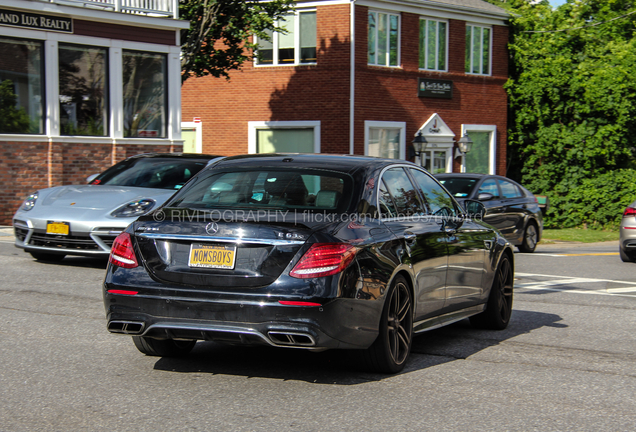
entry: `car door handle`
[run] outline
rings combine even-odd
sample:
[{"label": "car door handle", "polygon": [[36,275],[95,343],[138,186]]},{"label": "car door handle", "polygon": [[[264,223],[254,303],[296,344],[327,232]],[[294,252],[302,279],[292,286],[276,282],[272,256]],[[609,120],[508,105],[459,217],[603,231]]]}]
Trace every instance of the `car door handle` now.
[{"label": "car door handle", "polygon": [[404,237],[405,241],[409,244],[414,244],[417,238],[416,234],[410,232],[406,232],[404,233]]}]

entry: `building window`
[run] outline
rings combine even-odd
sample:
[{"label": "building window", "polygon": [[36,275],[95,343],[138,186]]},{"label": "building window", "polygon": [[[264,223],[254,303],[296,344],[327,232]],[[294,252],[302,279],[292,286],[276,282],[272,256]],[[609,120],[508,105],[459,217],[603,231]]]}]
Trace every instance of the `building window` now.
[{"label": "building window", "polygon": [[420,34],[419,32],[420,44],[419,68],[428,70],[443,71],[447,70],[447,22],[421,18],[420,21]]},{"label": "building window", "polygon": [[262,122],[252,121],[248,123],[248,153],[320,153],[320,121],[282,121]]},{"label": "building window", "polygon": [[165,55],[141,52],[123,51],[123,92],[124,126],[124,137],[157,138],[166,136],[166,90],[167,80]]},{"label": "building window", "polygon": [[22,40],[0,37],[0,133],[11,134],[44,134],[43,107],[44,102],[43,85],[42,42]]},{"label": "building window", "polygon": [[424,160],[424,164],[422,166],[432,174],[447,173],[447,150],[428,150],[423,152],[421,156]]},{"label": "building window", "polygon": [[369,11],[368,18],[368,65],[389,66],[395,67],[399,66],[399,42],[400,24],[399,15],[372,11]]},{"label": "building window", "polygon": [[491,28],[487,27],[472,25],[466,25],[466,35],[465,72],[471,74],[490,75],[491,32]]},{"label": "building window", "polygon": [[464,125],[462,133],[467,133],[473,142],[472,150],[463,156],[463,162],[462,171],[472,173],[495,174],[496,137],[496,126],[492,125]]},{"label": "building window", "polygon": [[108,105],[107,52],[105,48],[75,46],[64,44],[59,44],[59,94],[61,135],[77,135],[104,136],[108,135]]},{"label": "building window", "polygon": [[404,134],[405,126],[405,122],[385,122],[365,121],[365,155],[393,159],[405,159],[405,138]]},{"label": "building window", "polygon": [[287,65],[310,64],[316,63],[316,42],[317,38],[316,25],[316,11],[298,11],[293,15],[289,15],[277,22],[277,25],[285,29],[286,33],[273,32],[269,31],[265,33],[269,34],[270,40],[258,40],[257,61],[257,65]]}]

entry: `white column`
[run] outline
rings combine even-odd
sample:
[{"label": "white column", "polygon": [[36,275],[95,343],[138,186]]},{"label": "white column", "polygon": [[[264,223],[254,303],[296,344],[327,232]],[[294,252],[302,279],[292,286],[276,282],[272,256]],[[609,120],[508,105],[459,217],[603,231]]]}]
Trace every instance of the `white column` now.
[{"label": "white column", "polygon": [[123,121],[124,117],[123,102],[123,65],[121,41],[112,40],[112,45],[109,49],[109,81],[110,87],[109,95],[110,103],[109,134],[113,139],[123,138],[124,132]]},{"label": "white column", "polygon": [[181,140],[181,82],[180,47],[172,46],[167,57],[167,79],[168,101],[168,138],[172,140]]},{"label": "white column", "polygon": [[60,119],[59,88],[59,66],[58,39],[57,41],[58,34],[54,33],[49,33],[44,44],[45,74],[44,76],[45,82],[45,99],[46,103],[45,112],[45,131],[47,136],[51,137],[60,135]]}]

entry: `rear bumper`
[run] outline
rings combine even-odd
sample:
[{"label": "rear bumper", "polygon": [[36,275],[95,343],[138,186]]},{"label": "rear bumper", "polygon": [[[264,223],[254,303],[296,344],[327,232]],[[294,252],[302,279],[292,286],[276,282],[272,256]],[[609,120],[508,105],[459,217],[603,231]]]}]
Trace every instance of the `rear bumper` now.
[{"label": "rear bumper", "polygon": [[107,317],[107,327],[110,332],[163,339],[213,340],[242,344],[257,344],[315,350],[337,348],[353,349],[368,348],[377,337],[381,302],[340,298],[327,301],[321,306],[282,306],[277,300],[265,297],[245,299],[223,299],[207,300],[178,297],[156,297],[145,295],[126,295],[110,293],[106,290],[114,288],[105,286],[104,295]]}]

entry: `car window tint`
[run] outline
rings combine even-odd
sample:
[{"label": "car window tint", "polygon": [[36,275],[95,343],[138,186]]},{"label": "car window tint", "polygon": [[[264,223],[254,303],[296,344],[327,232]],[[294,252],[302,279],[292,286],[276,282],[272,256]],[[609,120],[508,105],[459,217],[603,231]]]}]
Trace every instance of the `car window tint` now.
[{"label": "car window tint", "polygon": [[522,196],[522,195],[518,187],[514,184],[508,181],[503,180],[499,180],[500,185],[502,194],[502,198],[517,198]]},{"label": "car window tint", "polygon": [[444,178],[438,179],[442,185],[454,196],[458,198],[464,198],[470,195],[474,187],[477,182],[477,179],[471,178]]},{"label": "car window tint", "polygon": [[395,204],[398,216],[410,216],[426,213],[425,209],[415,188],[411,182],[403,168],[392,168],[383,173],[383,180]]},{"label": "car window tint", "polygon": [[488,193],[494,195],[492,196],[496,198],[499,196],[499,192],[497,184],[495,180],[493,179],[488,179],[483,182],[478,191],[478,193]]},{"label": "car window tint", "polygon": [[417,169],[410,169],[410,171],[421,190],[427,202],[431,214],[442,214],[450,216],[454,216],[458,214],[458,211],[452,198],[436,181],[427,174]]},{"label": "car window tint", "polygon": [[395,217],[397,214],[396,208],[393,200],[384,181],[381,181],[379,188],[379,205],[381,217]]},{"label": "car window tint", "polygon": [[179,189],[193,176],[206,166],[207,162],[203,161],[187,160],[181,160],[165,158],[141,158],[126,161],[112,167],[94,179],[90,184],[120,186],[129,186],[149,188],[168,189]]}]

